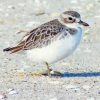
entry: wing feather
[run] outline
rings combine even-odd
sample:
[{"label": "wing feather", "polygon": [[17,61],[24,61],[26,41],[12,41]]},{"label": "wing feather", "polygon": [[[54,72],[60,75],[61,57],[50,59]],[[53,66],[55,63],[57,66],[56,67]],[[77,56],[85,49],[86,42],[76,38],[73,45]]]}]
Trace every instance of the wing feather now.
[{"label": "wing feather", "polygon": [[43,48],[41,47],[46,46],[52,42],[52,40],[56,39],[56,37],[60,35],[60,34],[63,30],[65,26],[61,24],[58,20],[59,19],[54,19],[56,20],[53,20],[47,23],[43,24],[40,26],[34,29],[27,33],[17,45],[17,46],[4,49],[4,51],[11,51],[9,52],[13,53],[24,50],[29,50],[35,48]]},{"label": "wing feather", "polygon": [[18,46],[22,45],[24,50],[27,50],[35,48],[40,48],[49,44],[50,42],[51,44],[51,37],[52,39],[55,38],[58,34],[59,33],[63,30],[63,28],[64,26],[56,19],[54,20],[53,20],[47,23],[43,24],[37,28],[32,30],[28,33],[26,34],[22,40],[18,45]]}]

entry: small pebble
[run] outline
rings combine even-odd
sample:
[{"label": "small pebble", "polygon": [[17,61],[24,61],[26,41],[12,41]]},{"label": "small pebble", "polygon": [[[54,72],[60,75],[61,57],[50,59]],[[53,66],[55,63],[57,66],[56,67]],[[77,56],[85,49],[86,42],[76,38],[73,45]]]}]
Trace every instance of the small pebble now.
[{"label": "small pebble", "polygon": [[8,94],[15,95],[13,94],[18,94],[18,92],[16,90],[12,89],[8,89]]},{"label": "small pebble", "polygon": [[76,93],[80,91],[80,88],[75,88],[74,90]]},{"label": "small pebble", "polygon": [[45,14],[43,11],[38,11],[38,12],[34,14],[37,16],[39,16]]},{"label": "small pebble", "polygon": [[28,22],[26,26],[27,27],[32,27],[34,25],[39,25],[41,23],[36,21],[30,21],[32,22]]},{"label": "small pebble", "polygon": [[37,16],[45,14],[45,13],[44,9],[40,8],[38,8],[34,10],[34,14]]},{"label": "small pebble", "polygon": [[6,91],[9,92],[13,90],[15,89],[10,88]]},{"label": "small pebble", "polygon": [[87,91],[91,88],[89,85],[83,85],[82,88]]},{"label": "small pebble", "polygon": [[14,9],[16,8],[12,5],[10,5],[9,4],[8,9]]}]

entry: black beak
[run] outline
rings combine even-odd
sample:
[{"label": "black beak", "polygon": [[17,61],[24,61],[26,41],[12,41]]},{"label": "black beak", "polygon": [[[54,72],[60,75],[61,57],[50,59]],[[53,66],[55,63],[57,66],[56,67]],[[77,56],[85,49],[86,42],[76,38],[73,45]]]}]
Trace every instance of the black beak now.
[{"label": "black beak", "polygon": [[89,26],[89,24],[80,20],[78,23],[84,26]]}]

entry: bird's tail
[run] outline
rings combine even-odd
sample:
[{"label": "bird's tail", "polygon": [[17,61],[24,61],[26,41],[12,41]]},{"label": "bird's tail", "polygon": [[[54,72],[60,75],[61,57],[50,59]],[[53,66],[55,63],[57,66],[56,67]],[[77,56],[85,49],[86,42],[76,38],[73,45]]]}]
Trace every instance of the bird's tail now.
[{"label": "bird's tail", "polygon": [[16,47],[11,47],[3,49],[4,53],[6,51],[7,52],[14,53],[19,51],[22,50],[22,46],[14,46]]}]

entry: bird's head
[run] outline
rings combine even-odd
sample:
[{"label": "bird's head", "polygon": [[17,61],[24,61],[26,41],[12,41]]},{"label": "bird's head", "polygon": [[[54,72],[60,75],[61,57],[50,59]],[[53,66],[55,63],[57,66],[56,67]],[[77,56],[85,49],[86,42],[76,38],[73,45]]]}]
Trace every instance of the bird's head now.
[{"label": "bird's head", "polygon": [[70,25],[77,24],[85,26],[89,26],[89,24],[81,20],[81,17],[79,13],[75,11],[66,11],[64,12],[60,15],[59,20],[63,23],[67,25],[69,24]]}]

